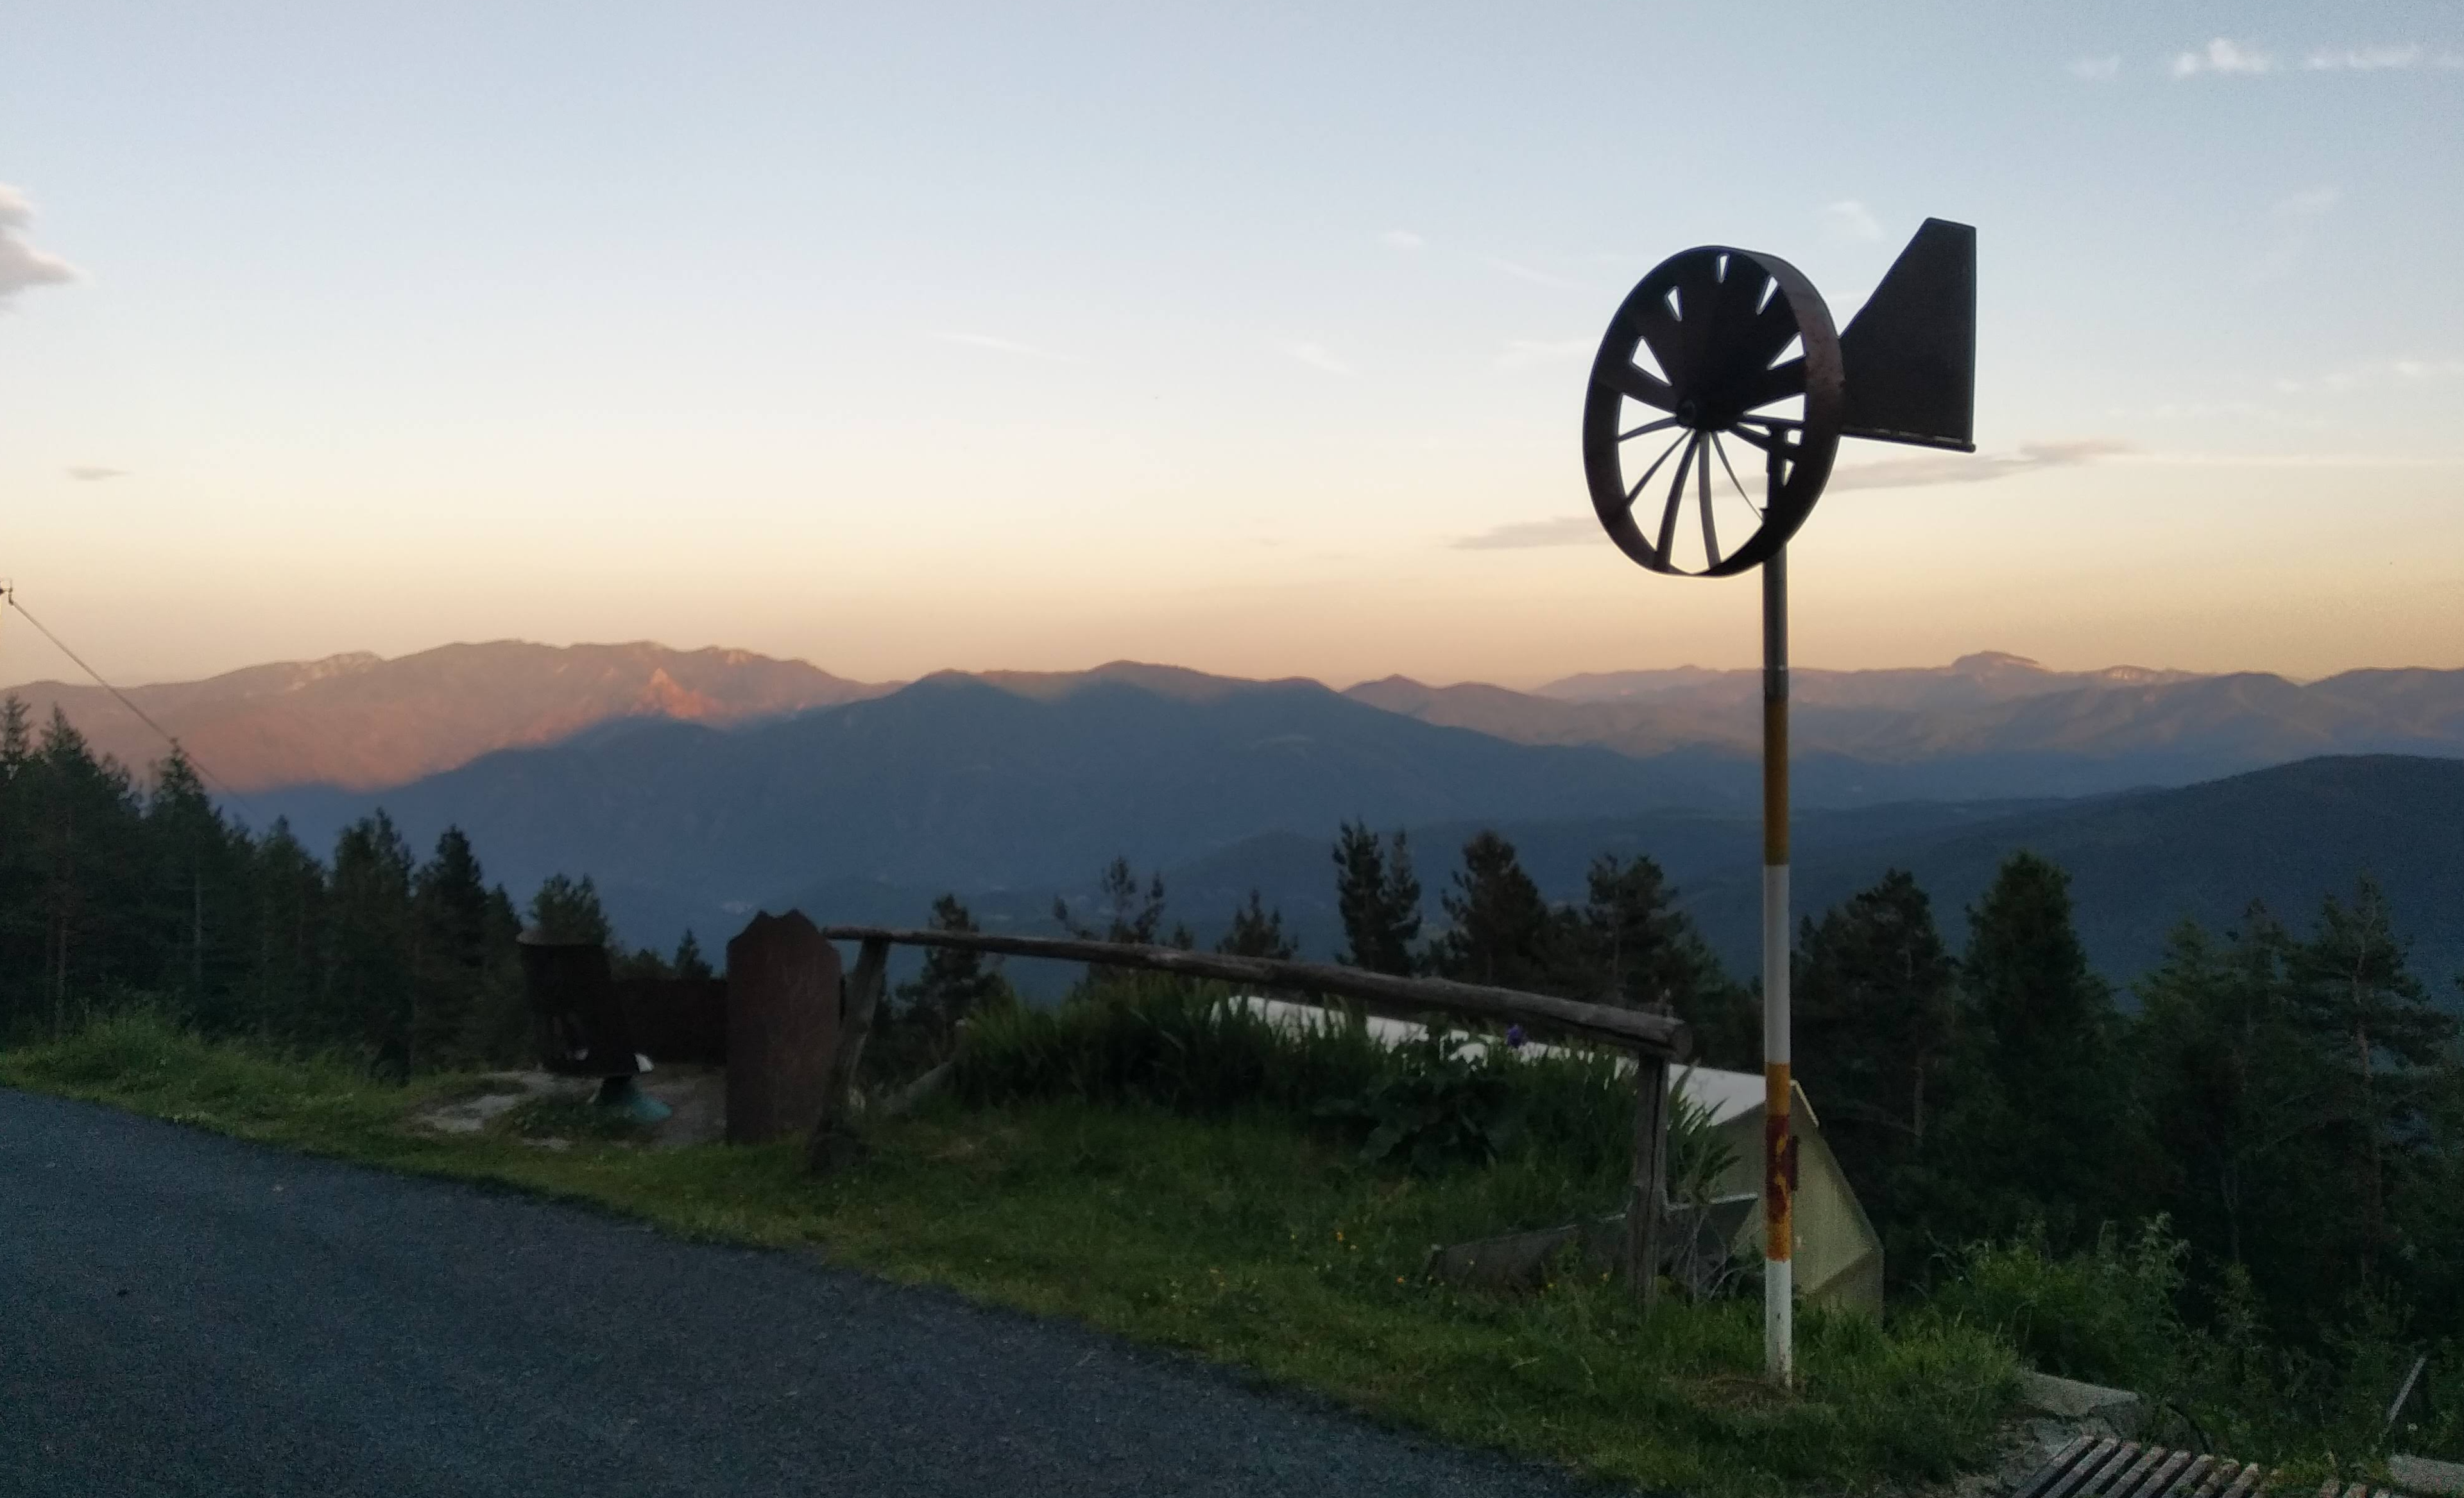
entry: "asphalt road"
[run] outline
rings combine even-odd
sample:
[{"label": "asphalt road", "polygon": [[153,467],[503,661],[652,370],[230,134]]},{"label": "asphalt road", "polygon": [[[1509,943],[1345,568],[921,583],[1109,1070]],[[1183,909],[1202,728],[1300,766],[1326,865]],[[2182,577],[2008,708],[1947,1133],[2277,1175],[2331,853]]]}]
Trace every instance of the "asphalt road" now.
[{"label": "asphalt road", "polygon": [[686,1244],[610,1217],[519,1197],[300,1157],[99,1108],[0,1090],[0,1494],[555,1494],[1045,1495],[1145,1494],[1540,1495],[1590,1490],[1555,1473],[1424,1443],[1079,1328],[970,1307],[947,1294],[893,1287],[795,1256]]}]

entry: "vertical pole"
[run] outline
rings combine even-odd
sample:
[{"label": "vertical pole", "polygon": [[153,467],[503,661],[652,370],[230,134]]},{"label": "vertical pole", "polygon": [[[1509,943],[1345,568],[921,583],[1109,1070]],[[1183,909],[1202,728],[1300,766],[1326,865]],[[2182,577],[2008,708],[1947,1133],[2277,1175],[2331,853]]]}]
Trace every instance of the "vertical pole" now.
[{"label": "vertical pole", "polygon": [[1764,868],[1762,914],[1766,1099],[1764,1167],[1766,1364],[1768,1377],[1784,1388],[1793,1380],[1793,1203],[1795,1159],[1791,1126],[1789,804],[1786,554],[1784,547],[1762,566],[1764,648]]},{"label": "vertical pole", "polygon": [[1634,1135],[1634,1162],[1627,1214],[1626,1251],[1628,1283],[1646,1311],[1658,1303],[1658,1269],[1661,1261],[1665,1193],[1667,1121],[1667,1065],[1657,1053],[1636,1053],[1637,1106]]}]

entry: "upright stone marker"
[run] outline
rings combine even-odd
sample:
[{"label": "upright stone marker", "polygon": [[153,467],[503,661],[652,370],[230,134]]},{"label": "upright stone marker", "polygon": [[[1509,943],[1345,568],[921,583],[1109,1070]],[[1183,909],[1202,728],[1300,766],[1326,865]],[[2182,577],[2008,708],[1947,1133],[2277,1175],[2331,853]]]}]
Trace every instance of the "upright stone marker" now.
[{"label": "upright stone marker", "polygon": [[842,980],[838,952],[800,912],[779,916],[761,913],[727,945],[727,1076],[726,1140],[732,1144],[755,1144],[809,1133],[824,1112],[837,1050]]}]

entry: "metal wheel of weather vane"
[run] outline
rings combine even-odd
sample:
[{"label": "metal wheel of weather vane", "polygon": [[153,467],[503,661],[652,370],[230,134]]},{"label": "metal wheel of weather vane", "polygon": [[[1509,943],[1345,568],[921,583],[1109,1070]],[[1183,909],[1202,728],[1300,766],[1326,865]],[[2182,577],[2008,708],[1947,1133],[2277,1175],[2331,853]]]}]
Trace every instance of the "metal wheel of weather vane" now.
[{"label": "metal wheel of weather vane", "polygon": [[1764,673],[1765,1315],[1768,1372],[1783,1383],[1793,1377],[1793,1148],[1790,1043],[1786,545],[1809,518],[1828,480],[1842,436],[1972,452],[1975,297],[1974,230],[1928,218],[1843,332],[1837,332],[1825,301],[1797,269],[1775,255],[1714,245],[1683,251],[1647,273],[1615,313],[1592,368],[1583,416],[1583,454],[1589,492],[1603,528],[1629,559],[1657,573],[1719,578],[1759,568],[1763,576]]}]

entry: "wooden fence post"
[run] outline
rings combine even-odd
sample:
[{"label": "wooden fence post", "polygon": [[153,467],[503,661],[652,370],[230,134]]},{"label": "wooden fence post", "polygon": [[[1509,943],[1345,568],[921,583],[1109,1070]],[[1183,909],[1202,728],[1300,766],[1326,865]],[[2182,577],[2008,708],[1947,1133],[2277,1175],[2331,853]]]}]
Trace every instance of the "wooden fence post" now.
[{"label": "wooden fence post", "polygon": [[862,1148],[850,1125],[861,1057],[885,988],[889,940],[869,937],[862,942],[858,959],[843,983],[838,1009],[837,1044],[820,1114],[813,1126],[807,1151],[807,1170],[814,1174],[824,1174],[853,1158]]},{"label": "wooden fence post", "polygon": [[1629,1282],[1646,1311],[1656,1306],[1664,1212],[1668,1122],[1667,1062],[1658,1055],[1638,1052],[1636,1071],[1637,1098],[1632,1185],[1626,1219],[1625,1267]]}]

